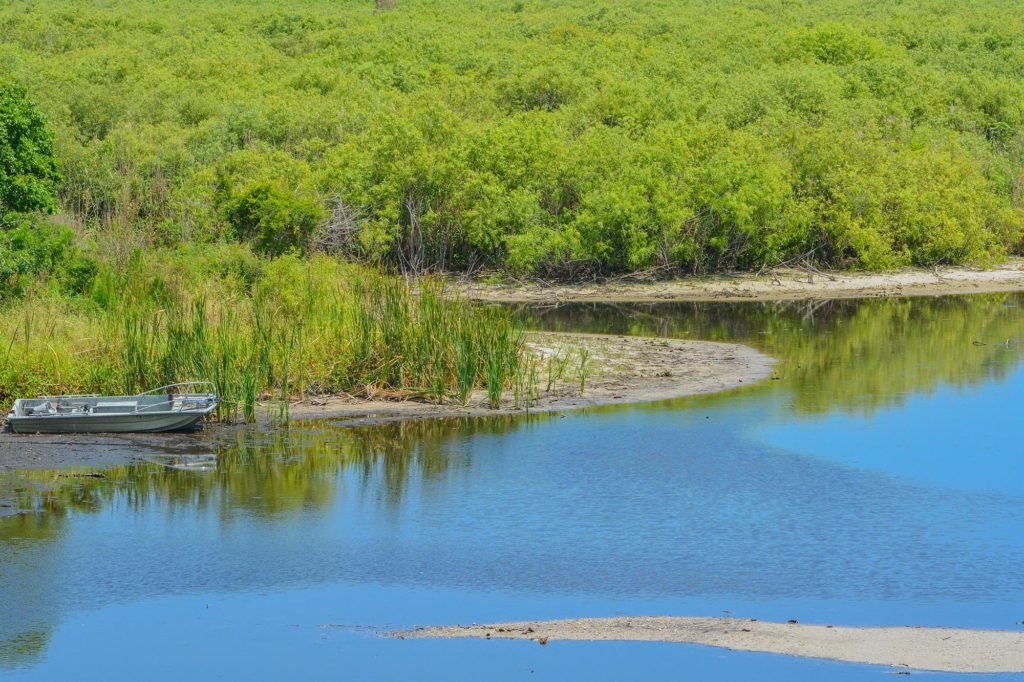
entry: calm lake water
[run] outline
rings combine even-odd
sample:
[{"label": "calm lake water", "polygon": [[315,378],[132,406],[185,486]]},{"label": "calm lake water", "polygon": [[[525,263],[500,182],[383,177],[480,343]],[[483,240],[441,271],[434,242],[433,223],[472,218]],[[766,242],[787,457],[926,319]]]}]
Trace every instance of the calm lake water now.
[{"label": "calm lake water", "polygon": [[[775,379],[728,393],[667,402],[513,419],[450,420],[353,429],[318,422],[270,432],[243,429],[228,438],[175,437],[144,455],[151,461],[103,470],[104,478],[43,471],[21,472],[0,479],[29,513],[0,519],[0,676],[15,679],[358,679],[690,679],[757,680],[887,679],[888,669],[672,644],[390,640],[377,637],[376,630],[424,624],[627,614],[725,615],[836,624],[910,624],[1012,629],[1024,627],[1024,364],[1024,295],[983,295],[971,297],[776,304],[584,305],[525,311],[535,328],[744,341],[779,358]],[[172,468],[180,451],[216,458],[206,471]]]}]

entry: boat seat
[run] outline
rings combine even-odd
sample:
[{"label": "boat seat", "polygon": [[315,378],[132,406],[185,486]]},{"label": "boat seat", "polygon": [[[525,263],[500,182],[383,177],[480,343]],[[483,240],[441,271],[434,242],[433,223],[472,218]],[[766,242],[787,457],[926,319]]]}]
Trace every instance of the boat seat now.
[{"label": "boat seat", "polygon": [[92,413],[116,413],[135,412],[138,407],[138,401],[99,401],[93,406]]},{"label": "boat seat", "polygon": [[58,411],[53,407],[49,401],[46,401],[41,404],[25,408],[28,415],[43,414],[53,414]]}]

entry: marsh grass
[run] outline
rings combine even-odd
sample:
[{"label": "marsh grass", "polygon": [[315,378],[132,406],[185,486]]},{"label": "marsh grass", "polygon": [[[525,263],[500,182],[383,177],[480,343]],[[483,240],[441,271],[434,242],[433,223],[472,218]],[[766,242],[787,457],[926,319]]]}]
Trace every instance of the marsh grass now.
[{"label": "marsh grass", "polygon": [[577,365],[576,367],[579,384],[580,395],[584,393],[586,382],[593,370],[590,361],[590,350],[585,346],[581,346],[577,351]]},{"label": "marsh grass", "polygon": [[424,279],[415,283],[325,257],[308,260],[287,256],[264,262],[261,275],[248,286],[195,268],[168,277],[163,273],[176,271],[164,261],[135,259],[123,275],[103,275],[91,300],[68,300],[46,293],[20,300],[0,310],[0,403],[8,405],[18,396],[78,392],[131,393],[178,381],[209,379],[223,399],[221,418],[255,420],[258,402],[277,403],[279,417],[287,418],[287,402],[312,394],[345,393],[358,396],[384,395],[466,403],[475,389],[485,389],[489,405],[499,407],[504,391],[526,396],[526,385],[537,376],[526,347],[524,330],[505,309],[479,307],[447,292],[440,280]]},{"label": "marsh grass", "polygon": [[569,352],[562,353],[557,348],[548,355],[547,366],[547,377],[546,392],[550,392],[553,386],[562,380],[567,370],[572,357]]}]

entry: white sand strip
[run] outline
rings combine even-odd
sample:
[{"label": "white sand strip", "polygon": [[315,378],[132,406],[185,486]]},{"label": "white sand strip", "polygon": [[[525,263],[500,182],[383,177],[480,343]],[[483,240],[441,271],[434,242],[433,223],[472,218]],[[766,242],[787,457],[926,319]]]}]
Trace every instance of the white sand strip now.
[{"label": "white sand strip", "polygon": [[734,649],[944,672],[987,673],[1024,672],[1024,632],[915,627],[848,627],[768,622],[744,619],[685,617],[618,617],[551,621],[530,621],[486,625],[430,627],[395,634],[402,637],[427,638],[494,638],[535,640],[545,644],[555,640],[589,640],[654,641],[692,643]]}]

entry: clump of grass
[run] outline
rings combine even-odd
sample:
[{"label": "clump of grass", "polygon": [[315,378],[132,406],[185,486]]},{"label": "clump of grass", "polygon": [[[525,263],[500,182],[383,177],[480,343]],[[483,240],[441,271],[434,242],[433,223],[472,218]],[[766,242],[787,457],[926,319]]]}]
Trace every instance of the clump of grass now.
[{"label": "clump of grass", "polygon": [[589,349],[582,345],[577,352],[577,376],[579,383],[580,395],[584,393],[586,382],[592,371],[589,361],[590,355]]},{"label": "clump of grass", "polygon": [[458,342],[458,355],[456,359],[456,392],[459,402],[464,405],[468,403],[472,391],[478,380],[479,368],[479,357],[477,353],[476,342],[474,335],[466,332],[472,330],[466,330],[461,335]]},{"label": "clump of grass", "polygon": [[502,394],[508,382],[508,367],[507,363],[508,347],[511,343],[510,335],[505,327],[489,335],[488,344],[489,351],[486,356],[485,361],[486,374],[485,382],[489,407],[498,408],[501,403]]},{"label": "clump of grass", "polygon": [[528,412],[530,407],[539,400],[538,376],[537,371],[538,363],[536,359],[531,358],[527,365],[526,371],[517,373],[513,390],[514,392],[514,402],[516,409],[525,408]]},{"label": "clump of grass", "polygon": [[568,353],[562,353],[557,350],[553,350],[548,356],[547,369],[547,377],[546,392],[550,392],[554,384],[562,381],[572,356]]},{"label": "clump of grass", "polygon": [[205,379],[213,381],[222,399],[221,418],[255,420],[257,400],[265,395],[276,399],[285,418],[288,401],[312,393],[344,392],[355,395],[384,395],[466,403],[476,388],[486,389],[488,405],[499,407],[506,389],[525,396],[537,374],[526,348],[524,330],[505,309],[480,307],[448,293],[440,280],[425,279],[415,283],[321,256],[307,261],[291,255],[263,262],[262,275],[243,286],[212,273],[190,270],[190,263],[166,263],[175,253],[133,259],[123,275],[102,274],[101,295],[91,300],[69,300],[53,296],[16,301],[0,311],[0,404],[34,393],[95,392],[132,393],[177,381]]}]

